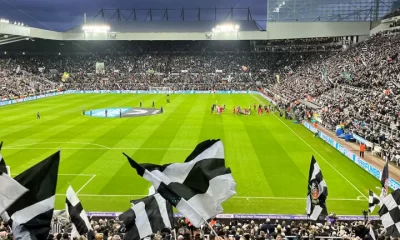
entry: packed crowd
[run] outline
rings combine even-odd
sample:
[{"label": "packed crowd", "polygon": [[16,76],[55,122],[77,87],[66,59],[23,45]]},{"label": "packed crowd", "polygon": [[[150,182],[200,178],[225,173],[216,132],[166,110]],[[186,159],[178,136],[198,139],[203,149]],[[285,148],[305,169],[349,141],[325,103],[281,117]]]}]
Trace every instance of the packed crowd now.
[{"label": "packed crowd", "polygon": [[308,64],[303,65],[292,75],[286,78],[282,83],[268,86],[269,90],[275,93],[277,97],[288,104],[300,99],[315,104],[321,114],[322,124],[334,131],[337,126],[343,126],[347,131],[355,133],[374,143],[379,144],[382,148],[382,157],[398,162],[400,150],[400,138],[399,134],[400,124],[400,107],[398,103],[400,90],[400,75],[398,57],[398,50],[400,46],[400,36],[395,32],[390,31],[383,34],[379,34],[371,38],[327,59],[323,58]]},{"label": "packed crowd", "polygon": [[13,59],[0,59],[0,99],[6,99],[23,96],[36,94],[40,92],[44,92],[49,91],[56,88],[55,83],[48,80],[44,77],[40,75],[35,74],[26,70],[22,70],[19,64]]},{"label": "packed crowd", "polygon": [[398,16],[400,15],[400,9],[398,8],[394,10],[387,14],[382,17],[382,19],[387,19]]},{"label": "packed crowd", "polygon": [[[292,52],[266,53],[244,52],[216,52],[208,53],[171,52],[162,54],[148,53],[133,55],[125,55],[111,54],[80,56],[20,56],[0,59],[0,85],[4,86],[0,94],[2,99],[46,91],[56,88],[82,90],[105,90],[128,89],[147,90],[152,87],[167,87],[178,90],[254,90],[260,87],[265,87],[269,83],[276,82],[276,75],[285,75],[293,73],[299,66],[314,61],[314,52]],[[105,68],[100,73],[96,66],[97,62],[104,63]],[[64,73],[69,73],[69,78],[64,81],[60,81]],[[332,53],[328,51],[319,54],[326,56]]]},{"label": "packed crowd", "polygon": [[[349,239],[359,240],[361,239],[370,240],[374,239],[370,236],[370,225],[374,229],[375,239],[381,240],[385,239],[386,231],[383,226],[375,222],[353,221],[338,221],[333,213],[323,222],[296,221],[263,219],[257,220],[217,220],[212,223],[212,229],[205,224],[201,228],[197,229],[191,226],[183,219],[176,219],[173,229],[161,229],[148,238],[152,240],[171,240],[175,239],[182,240],[241,240],[294,239],[318,239],[318,237],[324,237],[330,239]],[[123,223],[117,218],[108,218],[103,219],[91,219],[93,233],[73,239],[84,240],[88,239],[103,240],[117,240],[124,239],[126,228]],[[67,219],[59,219],[55,218],[48,240],[64,240],[71,239],[71,225]],[[12,234],[7,225],[2,222],[0,224],[0,239],[5,240],[12,239]]]}]

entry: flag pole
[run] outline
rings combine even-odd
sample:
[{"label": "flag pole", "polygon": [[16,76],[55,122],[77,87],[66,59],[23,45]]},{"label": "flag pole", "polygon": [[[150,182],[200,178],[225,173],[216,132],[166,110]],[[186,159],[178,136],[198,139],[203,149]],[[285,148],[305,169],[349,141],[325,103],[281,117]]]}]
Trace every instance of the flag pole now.
[{"label": "flag pole", "polygon": [[218,237],[218,235],[208,221],[203,218],[203,219],[207,224],[208,225],[215,236]]}]

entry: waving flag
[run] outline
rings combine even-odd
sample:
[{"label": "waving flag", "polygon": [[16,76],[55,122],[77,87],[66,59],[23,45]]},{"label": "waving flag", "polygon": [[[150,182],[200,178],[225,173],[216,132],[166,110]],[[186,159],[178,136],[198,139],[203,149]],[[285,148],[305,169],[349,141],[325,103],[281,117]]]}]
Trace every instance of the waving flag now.
[{"label": "waving flag", "polygon": [[12,204],[2,216],[12,227],[13,234],[15,239],[32,240],[36,240],[47,239],[51,228],[50,226],[54,209],[55,194],[57,182],[59,161],[60,159],[60,151],[35,165],[19,175],[15,177],[15,180],[29,190],[24,195]]},{"label": "waving flag", "polygon": [[379,211],[379,215],[382,222],[382,224],[385,228],[387,233],[388,234],[392,237],[400,237],[400,189],[397,189],[387,196],[383,198],[382,202],[382,206]]},{"label": "waving flag", "polygon": [[2,157],[1,150],[3,142],[1,142],[0,145],[0,200],[0,213],[2,213],[7,210],[7,208],[11,206],[15,201],[25,194],[28,190],[16,181],[9,176],[7,175],[7,171],[5,162],[3,158]]},{"label": "waving flag", "polygon": [[197,145],[193,152],[190,154],[184,163],[176,163],[164,165],[146,164],[140,164],[135,161],[125,154],[132,167],[135,168],[138,174],[147,180],[151,182],[157,192],[165,199],[179,210],[185,217],[191,221],[194,226],[199,227],[204,221],[213,217],[218,214],[223,212],[222,203],[228,199],[236,193],[236,183],[231,173],[230,169],[225,167],[224,150],[223,143],[219,140],[207,140]]},{"label": "waving flag", "polygon": [[372,213],[374,210],[376,205],[380,204],[380,200],[378,196],[370,190],[369,191],[369,195],[368,208],[370,213]]},{"label": "waving flag", "polygon": [[388,160],[386,160],[386,162],[382,171],[381,176],[381,180],[380,178],[382,189],[380,197],[383,198],[387,196],[388,192],[388,183],[389,179],[388,164]]},{"label": "waving flag", "polygon": [[118,217],[123,221],[126,227],[126,232],[125,239],[142,239],[156,232],[165,228],[169,228],[173,227],[173,214],[172,207],[159,193],[137,200],[131,201],[134,205],[128,210]]},{"label": "waving flag", "polygon": [[66,197],[66,211],[69,215],[74,228],[79,235],[83,235],[88,233],[88,232],[92,230],[92,228],[86,213],[80,201],[75,192],[71,186],[69,186],[67,190]]},{"label": "waving flag", "polygon": [[316,219],[322,220],[326,218],[327,214],[327,208],[325,203],[328,193],[327,185],[324,179],[320,168],[313,155],[312,157],[309,171],[308,188],[308,193],[306,207],[307,214],[311,220],[318,220]]}]

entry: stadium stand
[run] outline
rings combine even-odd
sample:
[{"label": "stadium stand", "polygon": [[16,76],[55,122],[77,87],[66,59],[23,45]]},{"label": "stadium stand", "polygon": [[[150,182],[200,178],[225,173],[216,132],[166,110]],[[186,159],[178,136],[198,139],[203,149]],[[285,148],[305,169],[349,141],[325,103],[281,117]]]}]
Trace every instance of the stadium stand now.
[{"label": "stadium stand", "polygon": [[[341,47],[337,38],[291,40],[259,41],[256,46],[266,46],[263,53],[257,50],[249,41],[185,41],[181,42],[171,41],[152,42],[142,41],[133,43],[123,42],[117,44],[101,43],[97,46],[83,42],[62,44],[47,40],[7,45],[8,54],[0,57],[0,93],[3,100],[41,92],[72,89],[79,90],[104,90],[127,89],[147,90],[152,87],[167,87],[177,90],[255,90],[259,88],[265,88],[274,93],[284,105],[297,100],[306,99],[308,104],[320,109],[323,125],[332,130],[340,124],[344,125],[346,130],[356,133],[367,140],[380,145],[383,149],[382,156],[398,163],[400,150],[398,131],[400,127],[398,99],[400,74],[398,70],[398,49],[400,40],[397,30],[393,31],[389,29],[365,41],[352,46],[345,51],[337,52]],[[105,74],[96,74],[95,62],[105,62]],[[64,72],[69,72],[70,78],[64,84],[60,81]],[[95,48],[104,47],[104,52],[98,53]],[[26,51],[26,55],[21,54],[21,50]],[[328,47],[318,49],[321,45]]]},{"label": "stadium stand", "polygon": [[[113,43],[105,42],[93,47],[84,42],[64,43],[46,40],[28,41],[22,44],[11,44],[0,49],[6,53],[0,57],[0,91],[1,101],[51,91],[74,90],[105,90],[126,89],[147,90],[153,87],[167,87],[178,90],[252,90],[263,89],[275,98],[281,108],[293,106],[292,110],[298,118],[306,118],[306,112],[311,110],[320,113],[322,124],[333,132],[338,125],[343,127],[346,132],[352,132],[382,147],[382,156],[399,164],[400,154],[400,109],[398,103],[400,73],[398,67],[398,50],[400,46],[400,37],[396,21],[391,28],[376,35],[343,51],[335,38],[330,38],[293,40],[259,41],[257,47],[246,41],[225,41],[217,42],[197,41],[160,41],[156,43],[146,41]],[[369,234],[369,225],[362,222],[339,221],[332,215],[326,223],[313,225],[298,221],[287,223],[281,220],[272,223],[269,219],[258,222],[250,220],[223,223],[217,221],[213,228],[220,237],[239,240],[256,239],[260,240],[283,237],[293,237],[313,239],[317,236],[333,239],[373,239]],[[176,228],[176,235],[168,228],[154,235],[151,239],[201,239],[206,235],[212,240],[216,238],[206,226],[200,230],[194,230],[183,219],[179,219]],[[92,225],[97,235],[95,239],[123,239],[125,228],[117,219],[92,219]],[[61,239],[60,227],[69,233],[71,226],[67,223],[61,223],[47,239]],[[7,226],[0,222],[0,239],[11,239]],[[104,74],[96,74],[95,62],[105,62],[105,70]],[[384,239],[385,231],[381,225],[374,224],[378,239]],[[400,15],[397,9],[383,18],[388,18]],[[62,77],[65,72],[69,73],[69,78],[63,82]]]},{"label": "stadium stand", "polygon": [[[150,239],[162,240],[181,239],[189,240],[192,239],[231,239],[246,240],[285,239],[313,239],[317,238],[324,239],[365,239],[372,240],[370,233],[370,226],[374,228],[375,239],[384,239],[386,230],[379,224],[374,221],[366,224],[362,221],[338,221],[335,215],[331,214],[326,223],[317,223],[313,224],[305,221],[291,221],[268,219],[257,220],[223,221],[218,220],[214,222],[213,228],[218,237],[214,235],[209,226],[205,226],[200,229],[195,229],[183,218],[177,219],[174,229],[163,229],[157,233],[153,234]],[[91,221],[95,236],[95,239],[106,239],[111,240],[124,239],[126,227],[116,218],[96,218]],[[48,239],[70,239],[68,238],[63,238],[63,234],[70,232],[72,227],[68,220],[61,218],[55,218],[52,227],[52,233],[50,233]],[[0,222],[0,235],[1,239],[12,239],[10,234],[3,222]],[[82,236],[78,240],[84,240],[88,238]]]}]

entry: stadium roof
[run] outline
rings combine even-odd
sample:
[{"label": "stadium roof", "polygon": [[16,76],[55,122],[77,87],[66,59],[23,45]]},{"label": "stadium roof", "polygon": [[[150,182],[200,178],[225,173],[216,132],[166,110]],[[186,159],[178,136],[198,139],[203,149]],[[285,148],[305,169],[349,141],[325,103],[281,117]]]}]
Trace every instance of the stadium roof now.
[{"label": "stadium roof", "polygon": [[[210,32],[216,25],[225,23],[226,22],[206,21],[153,21],[141,22],[137,21],[135,22],[111,22],[108,24],[111,28],[110,32],[142,32],[146,33],[151,32]],[[240,21],[230,21],[230,23],[240,25],[240,31],[260,31],[260,29],[254,20],[242,20]],[[67,32],[82,32],[82,25],[81,25]]]}]

